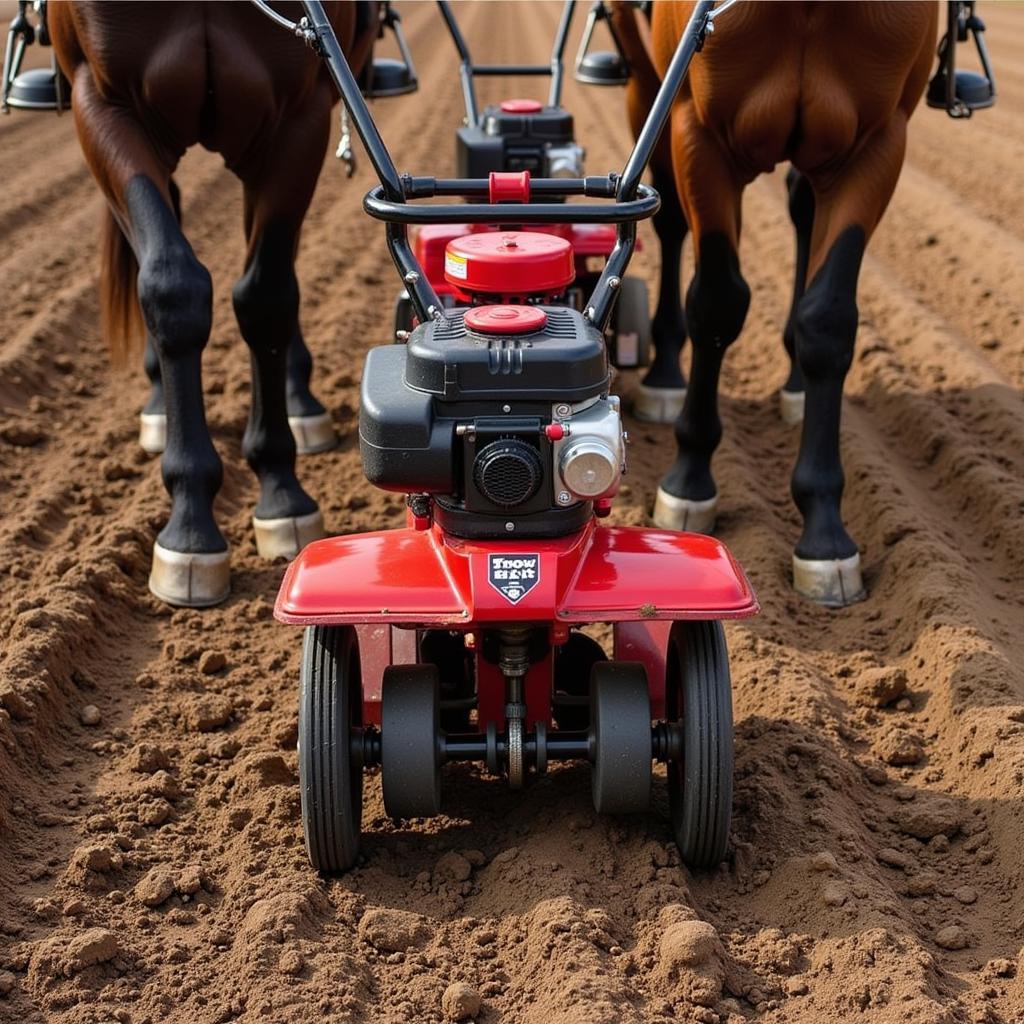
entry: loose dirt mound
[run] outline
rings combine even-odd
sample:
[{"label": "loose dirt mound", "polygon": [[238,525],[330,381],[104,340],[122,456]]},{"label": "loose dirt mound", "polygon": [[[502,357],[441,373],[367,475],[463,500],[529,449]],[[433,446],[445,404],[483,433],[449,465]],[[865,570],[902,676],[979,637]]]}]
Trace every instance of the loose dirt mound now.
[{"label": "loose dirt mound", "polygon": [[[1024,367],[1024,223],[1020,169],[1024,162],[1024,28],[1019,9],[985,8],[1001,91],[999,106],[961,125],[923,108],[915,117],[905,177],[864,264],[859,345],[843,417],[848,520],[862,547],[871,599],[841,613],[818,609],[790,594],[788,562],[798,523],[787,486],[798,437],[776,415],[792,245],[779,175],[748,192],[742,258],[755,297],[747,329],[725,364],[722,400],[726,437],[716,462],[722,498],[721,534],[748,568],[765,608],[758,620],[730,626],[738,752],[734,857],[718,874],[689,875],[668,838],[663,784],[653,814],[633,821],[595,818],[586,769],[559,768],[524,795],[511,795],[472,769],[447,773],[446,816],[399,831],[384,816],[378,779],[367,782],[365,863],[329,885],[311,874],[302,849],[294,750],[299,636],[270,619],[281,568],[257,560],[249,520],[257,491],[239,452],[247,405],[247,365],[230,312],[229,290],[242,258],[239,189],[209,153],[189,154],[180,175],[190,238],[217,281],[216,325],[206,364],[209,419],[227,471],[217,510],[233,548],[234,594],[225,607],[202,613],[164,609],[147,595],[148,552],[168,507],[156,463],[135,445],[142,374],[111,371],[97,329],[95,229],[101,205],[66,118],[19,115],[0,121],[0,495],[0,1020],[72,1022],[427,1021],[469,1013],[489,1022],[792,1021],[1009,1022],[1022,1020],[1021,792],[1024,779]],[[305,330],[318,359],[318,385],[344,441],[335,453],[302,460],[302,474],[336,532],[398,523],[400,504],[362,481],[354,425],[362,351],[385,340],[396,283],[378,226],[358,213],[368,168],[349,183],[331,159],[305,232],[300,270]],[[430,5],[406,13],[423,85],[418,96],[376,104],[376,114],[404,169],[446,171],[460,108],[453,56]],[[544,59],[557,7],[469,5],[460,13],[482,59]],[[627,148],[621,93],[567,85],[567,99],[594,173],[620,164]],[[632,469],[617,521],[641,523],[671,444],[671,429],[632,424]],[[651,276],[656,246],[646,228],[638,272]]]}]

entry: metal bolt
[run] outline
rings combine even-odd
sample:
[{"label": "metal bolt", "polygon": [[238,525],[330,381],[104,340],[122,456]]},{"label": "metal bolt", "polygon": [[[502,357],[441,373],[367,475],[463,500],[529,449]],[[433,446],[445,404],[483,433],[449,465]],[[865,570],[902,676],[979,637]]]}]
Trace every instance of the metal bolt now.
[{"label": "metal bolt", "polygon": [[506,532],[514,532],[515,528],[515,524],[511,521],[507,521],[505,524],[505,528]]},{"label": "metal bolt", "polygon": [[508,404],[504,404],[502,407],[502,411],[505,413],[510,413],[511,411],[511,406]]},{"label": "metal bolt", "polygon": [[405,330],[396,330],[396,339],[400,342],[407,342],[410,336],[410,332]]},{"label": "metal bolt", "polygon": [[564,490],[558,493],[557,500],[560,505],[566,505],[571,504],[572,500],[571,494],[568,491]]},{"label": "metal bolt", "polygon": [[405,283],[410,284],[416,284],[419,280],[419,274],[414,271],[409,271],[404,275],[403,279]]},{"label": "metal bolt", "polygon": [[562,418],[569,417],[572,411],[570,405],[563,403],[558,403],[554,409],[555,415]]},{"label": "metal bolt", "polygon": [[620,287],[621,283],[621,279],[617,276],[611,276],[608,281],[608,287],[612,290],[616,290]]}]

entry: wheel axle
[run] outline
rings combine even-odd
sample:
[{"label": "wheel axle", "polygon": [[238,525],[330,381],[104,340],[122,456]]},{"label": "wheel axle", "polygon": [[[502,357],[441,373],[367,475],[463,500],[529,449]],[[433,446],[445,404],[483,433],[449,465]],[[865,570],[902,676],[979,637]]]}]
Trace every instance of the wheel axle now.
[{"label": "wheel axle", "polygon": [[[594,761],[594,740],[591,731],[549,730],[544,723],[535,723],[535,731],[523,734],[523,759],[537,771],[544,772],[548,761],[582,760]],[[439,741],[443,763],[480,761],[486,763],[496,760],[499,765],[505,763],[509,748],[508,732],[496,733],[489,744],[488,733],[444,733]],[[682,751],[681,728],[675,723],[657,722],[651,728],[652,759],[662,762],[679,759]],[[381,760],[381,732],[373,725],[354,731],[351,740],[351,757],[364,767],[380,766]]]}]

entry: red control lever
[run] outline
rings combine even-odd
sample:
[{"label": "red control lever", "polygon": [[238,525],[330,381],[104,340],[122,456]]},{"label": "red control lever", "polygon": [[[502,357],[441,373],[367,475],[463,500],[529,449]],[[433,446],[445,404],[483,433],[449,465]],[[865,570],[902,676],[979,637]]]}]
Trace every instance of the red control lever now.
[{"label": "red control lever", "polygon": [[528,203],[530,199],[530,171],[520,172],[491,172],[489,176],[489,200],[490,204],[503,203]]}]

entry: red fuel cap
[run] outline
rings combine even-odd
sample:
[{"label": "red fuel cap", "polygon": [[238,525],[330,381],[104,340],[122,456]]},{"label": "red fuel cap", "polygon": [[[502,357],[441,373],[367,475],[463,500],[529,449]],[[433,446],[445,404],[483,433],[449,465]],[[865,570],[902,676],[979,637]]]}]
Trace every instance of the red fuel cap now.
[{"label": "red fuel cap", "polygon": [[511,305],[493,305],[470,308],[465,314],[464,321],[467,327],[474,331],[487,334],[514,334],[533,333],[543,329],[548,319],[543,310],[533,306]]},{"label": "red fuel cap", "polygon": [[546,233],[521,231],[491,231],[468,234],[447,243],[445,258],[445,280],[460,291],[504,296],[561,293],[575,278],[575,269],[572,245],[567,239]]},{"label": "red fuel cap", "polygon": [[528,114],[537,113],[542,110],[542,104],[536,100],[523,98],[517,98],[501,101],[500,108],[504,113],[519,114]]}]

